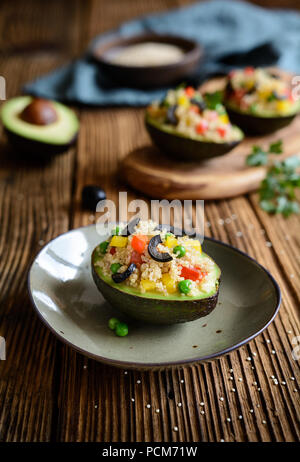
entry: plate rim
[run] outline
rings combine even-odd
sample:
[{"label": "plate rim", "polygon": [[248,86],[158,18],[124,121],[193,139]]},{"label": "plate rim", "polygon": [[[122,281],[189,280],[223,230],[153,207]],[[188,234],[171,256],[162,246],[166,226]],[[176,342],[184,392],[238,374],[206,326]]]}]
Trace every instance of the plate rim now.
[{"label": "plate rim", "polygon": [[245,252],[237,248],[232,245],[208,236],[204,236],[204,241],[207,240],[228,248],[249,259],[257,266],[266,273],[274,287],[277,297],[276,306],[270,319],[257,331],[253,334],[246,337],[237,343],[219,351],[208,355],[201,356],[198,358],[193,358],[174,361],[148,363],[131,361],[125,361],[107,358],[90,352],[76,345],[64,337],[52,327],[40,311],[33,298],[31,287],[31,274],[37,259],[44,250],[53,242],[63,236],[73,232],[93,227],[96,228],[96,224],[93,224],[72,229],[60,234],[47,242],[35,256],[30,266],[27,277],[27,287],[30,301],[39,318],[48,329],[59,339],[68,346],[85,356],[107,365],[123,368],[140,369],[165,368],[172,367],[177,367],[194,364],[216,359],[233,351],[248,343],[263,332],[274,320],[280,308],[282,298],[279,284],[268,270],[256,260]]}]

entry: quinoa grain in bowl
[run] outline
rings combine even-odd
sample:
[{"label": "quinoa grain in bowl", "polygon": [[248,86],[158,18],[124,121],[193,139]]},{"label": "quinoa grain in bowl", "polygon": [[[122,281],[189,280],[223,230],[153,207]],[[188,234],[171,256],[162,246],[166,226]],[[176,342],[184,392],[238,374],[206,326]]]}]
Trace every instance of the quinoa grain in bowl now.
[{"label": "quinoa grain in bowl", "polygon": [[106,241],[99,244],[94,251],[92,257],[92,268],[93,276],[97,286],[106,299],[120,310],[138,319],[142,319],[148,322],[165,323],[186,322],[208,314],[216,305],[218,297],[220,269],[210,257],[202,252],[200,241],[186,236],[178,236],[164,229],[157,229],[157,224],[150,220],[139,222],[133,233],[127,236],[122,235],[120,228]]}]

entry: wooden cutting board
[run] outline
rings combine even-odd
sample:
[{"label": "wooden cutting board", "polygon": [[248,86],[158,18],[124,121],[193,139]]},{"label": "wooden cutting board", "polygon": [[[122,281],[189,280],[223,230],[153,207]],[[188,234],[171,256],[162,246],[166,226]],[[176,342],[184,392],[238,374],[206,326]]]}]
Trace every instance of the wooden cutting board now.
[{"label": "wooden cutting board", "polygon": [[123,178],[134,188],[151,197],[173,199],[218,199],[231,197],[250,192],[256,190],[266,173],[265,167],[248,167],[245,163],[247,155],[251,152],[252,145],[257,144],[267,148],[270,143],[282,139],[284,147],[284,154],[276,156],[277,160],[300,153],[300,115],[287,127],[268,136],[246,138],[242,143],[228,154],[198,163],[183,163],[172,161],[153,146],[149,145],[133,151],[122,162],[121,171]]},{"label": "wooden cutting board", "polygon": [[[288,126],[270,135],[246,138],[240,145],[226,155],[195,163],[183,163],[168,158],[152,145],[145,146],[130,153],[122,162],[121,171],[123,178],[134,188],[152,197],[172,199],[218,199],[231,197],[257,190],[267,170],[263,167],[247,167],[246,159],[254,144],[267,148],[270,143],[282,139],[284,148],[284,154],[276,157],[277,161],[300,152],[300,115]],[[224,77],[208,80],[200,89],[204,92],[216,91],[224,86]],[[289,73],[272,68],[287,79],[292,77]]]}]

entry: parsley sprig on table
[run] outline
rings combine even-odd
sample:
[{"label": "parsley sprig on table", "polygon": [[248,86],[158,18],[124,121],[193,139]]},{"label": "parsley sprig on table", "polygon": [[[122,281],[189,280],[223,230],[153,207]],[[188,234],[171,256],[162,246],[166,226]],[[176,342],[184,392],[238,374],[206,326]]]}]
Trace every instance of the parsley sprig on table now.
[{"label": "parsley sprig on table", "polygon": [[251,154],[247,157],[246,162],[248,166],[263,166],[268,165],[268,170],[265,178],[260,185],[259,193],[260,205],[262,209],[269,213],[280,213],[287,218],[293,213],[299,213],[300,209],[295,192],[297,188],[300,188],[300,174],[296,171],[300,165],[300,161],[299,157],[295,156],[290,157],[285,160],[269,163],[269,154],[281,154],[283,151],[282,141],[280,140],[270,145],[268,151],[263,150],[260,146],[253,146]]}]

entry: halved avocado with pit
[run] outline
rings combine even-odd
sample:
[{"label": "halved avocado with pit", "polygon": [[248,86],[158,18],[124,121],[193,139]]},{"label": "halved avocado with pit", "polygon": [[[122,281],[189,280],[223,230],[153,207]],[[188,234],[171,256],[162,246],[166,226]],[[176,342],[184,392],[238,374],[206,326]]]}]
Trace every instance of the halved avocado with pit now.
[{"label": "halved avocado with pit", "polygon": [[38,155],[42,157],[63,152],[76,140],[79,129],[79,122],[75,113],[69,108],[59,102],[28,96],[20,96],[11,99],[5,102],[2,107],[0,116],[9,140],[17,150],[31,154]]},{"label": "halved avocado with pit", "polygon": [[214,274],[215,282],[214,289],[209,293],[202,294],[196,297],[188,296],[184,296],[179,294],[165,296],[161,294],[152,292],[140,293],[138,289],[132,288],[123,284],[114,283],[111,278],[103,275],[99,266],[95,264],[102,258],[99,254],[98,245],[93,251],[91,260],[92,274],[95,283],[98,289],[106,300],[113,306],[125,314],[135,319],[149,323],[158,324],[169,324],[182,323],[195,320],[201,317],[207,316],[217,305],[221,272],[220,268],[214,263]]},{"label": "halved avocado with pit", "polygon": [[275,114],[273,115],[263,115],[253,114],[246,112],[241,111],[236,108],[228,103],[229,102],[224,101],[223,103],[232,122],[237,125],[246,133],[250,135],[262,135],[274,132],[283,128],[289,125],[300,111],[300,102],[295,108],[295,112],[287,115],[280,116]]},{"label": "halved avocado with pit", "polygon": [[238,145],[243,139],[243,132],[236,126],[237,140],[230,142],[216,142],[187,137],[177,132],[173,126],[165,124],[161,124],[146,114],[145,124],[154,144],[164,152],[173,158],[183,161],[199,161],[210,158],[224,155]]}]

